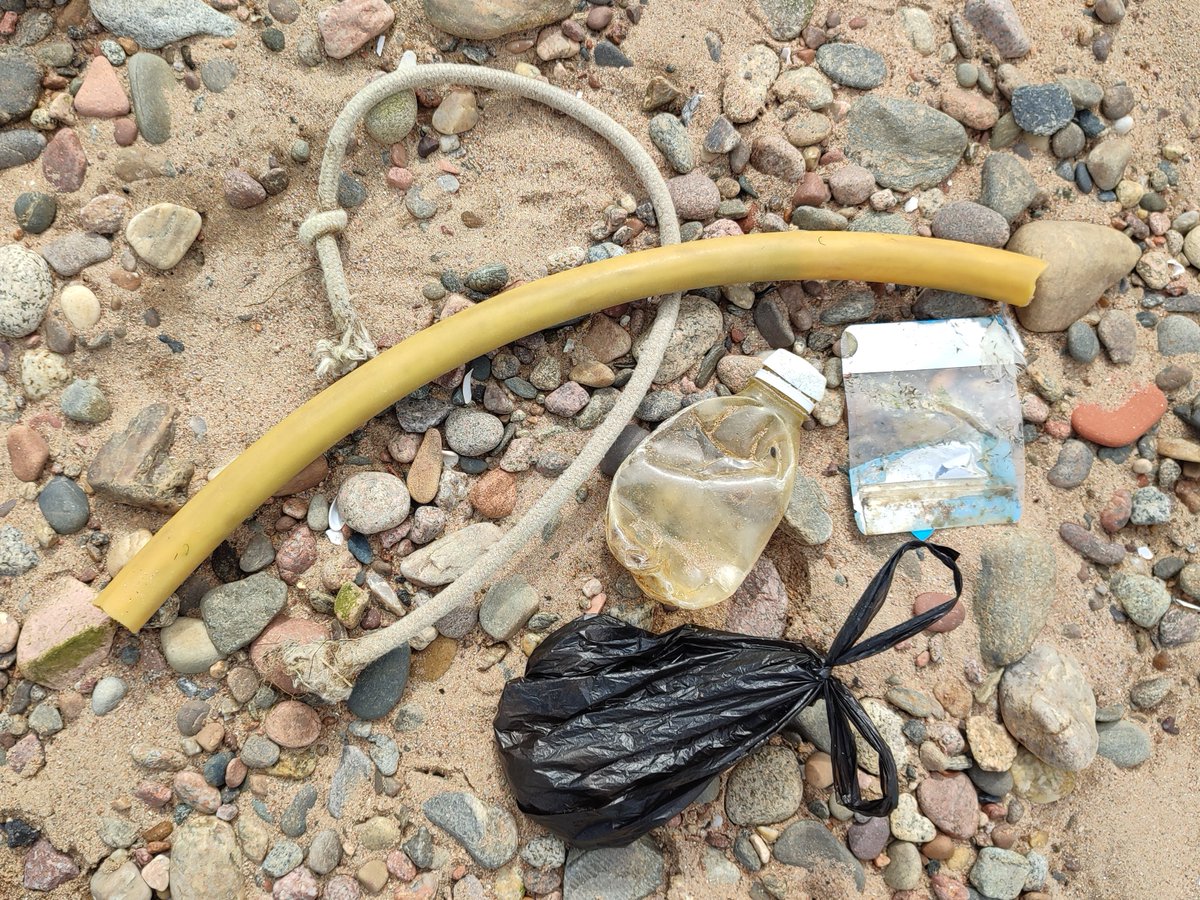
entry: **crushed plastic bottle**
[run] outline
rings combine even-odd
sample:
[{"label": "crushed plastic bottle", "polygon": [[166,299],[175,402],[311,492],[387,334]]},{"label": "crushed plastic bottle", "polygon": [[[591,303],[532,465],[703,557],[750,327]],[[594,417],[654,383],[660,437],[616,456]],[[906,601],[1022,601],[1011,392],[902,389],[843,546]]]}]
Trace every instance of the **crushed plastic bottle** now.
[{"label": "crushed plastic bottle", "polygon": [[786,510],[796,476],[796,443],[804,420],[824,394],[825,378],[816,368],[787,350],[772,352],[744,390],[733,396],[712,398],[693,404],[671,417],[629,455],[614,475],[607,510],[607,542],[614,557],[629,571],[646,594],[666,604],[689,609],[705,608],[729,597],[738,588],[762,552]]}]

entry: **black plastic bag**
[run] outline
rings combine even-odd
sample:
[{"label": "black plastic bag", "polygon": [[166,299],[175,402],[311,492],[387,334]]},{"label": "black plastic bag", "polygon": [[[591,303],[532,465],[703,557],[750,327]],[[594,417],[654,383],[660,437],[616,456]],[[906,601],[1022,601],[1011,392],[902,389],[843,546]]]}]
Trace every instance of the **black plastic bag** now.
[{"label": "black plastic bag", "polygon": [[[898,787],[895,761],[871,720],[831,669],[877,654],[916,634],[949,612],[961,594],[962,580],[955,550],[913,539],[900,547],[874,577],[824,658],[804,645],[685,625],[658,636],[606,615],[584,615],[554,632],[531,654],[525,676],[508,683],[503,692],[495,722],[495,734],[504,770],[521,812],[579,848],[625,845],[672,818],[696,798],[710,781],[782,729],[797,713],[820,698],[826,702],[838,799],[849,809],[870,816],[886,816],[897,804]],[[955,598],[888,630],[856,644],[883,605],[898,561],[905,552],[922,546],[953,572]],[[857,757],[852,727],[879,753],[883,798],[864,801],[856,781]]]}]

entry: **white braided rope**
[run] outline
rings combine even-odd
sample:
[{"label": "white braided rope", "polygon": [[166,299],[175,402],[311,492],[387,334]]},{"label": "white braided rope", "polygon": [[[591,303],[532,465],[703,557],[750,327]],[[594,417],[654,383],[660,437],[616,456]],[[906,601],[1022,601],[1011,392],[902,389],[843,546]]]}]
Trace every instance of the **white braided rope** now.
[{"label": "white braided rope", "polygon": [[[504,91],[544,104],[578,121],[608,141],[631,165],[654,206],[662,246],[680,243],[679,224],[666,183],[650,155],[625,128],[572,94],[533,79],[500,70],[454,64],[403,67],[363,88],[348,102],[330,132],[320,174],[317,211],[301,226],[301,240],[316,247],[333,316],[343,335],[341,342],[321,342],[323,371],[338,375],[375,353],[375,347],[352,307],[337,244],[337,234],[346,227],[346,214],[337,205],[337,184],[347,144],[360,119],[377,103],[396,92],[448,82]],[[391,625],[351,641],[309,644],[285,648],[283,657],[293,676],[310,690],[332,701],[347,698],[354,677],[370,662],[403,645],[458,606],[472,601],[488,580],[521,549],[540,537],[544,528],[587,479],[636,410],[651,385],[666,350],[677,319],[680,293],[663,296],[654,321],[642,344],[637,365],[611,412],[597,427],[574,461],[516,524],[462,575],[434,598]]]}]

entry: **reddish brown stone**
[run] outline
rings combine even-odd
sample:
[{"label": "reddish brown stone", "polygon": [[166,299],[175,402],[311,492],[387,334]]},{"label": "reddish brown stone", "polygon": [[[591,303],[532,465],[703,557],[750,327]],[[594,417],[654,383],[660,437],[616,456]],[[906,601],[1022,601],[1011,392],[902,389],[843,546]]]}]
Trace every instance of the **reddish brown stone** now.
[{"label": "reddish brown stone", "polygon": [[264,731],[271,740],[283,747],[293,749],[300,749],[311,745],[320,735],[321,724],[319,715],[309,706],[299,701],[289,700],[278,704],[269,711],[264,721]]},{"label": "reddish brown stone", "polygon": [[33,428],[23,424],[16,424],[9,429],[6,440],[12,470],[17,479],[24,482],[37,482],[49,457],[49,446],[45,438]]},{"label": "reddish brown stone", "polygon": [[921,811],[943,832],[952,836],[965,839],[973,836],[977,830],[979,818],[979,809],[975,789],[969,778],[963,772],[946,776],[934,774],[918,785],[917,798]]},{"label": "reddish brown stone", "polygon": [[305,524],[295,525],[277,551],[275,562],[280,577],[286,584],[295,584],[299,577],[313,566],[317,558],[317,547],[315,537]]},{"label": "reddish brown stone", "polygon": [[318,485],[328,475],[329,467],[326,459],[323,454],[308,465],[276,492],[274,496],[281,497],[302,492]]},{"label": "reddish brown stone", "polygon": [[72,129],[62,128],[48,143],[42,155],[43,174],[58,193],[69,193],[79,190],[84,181],[88,166],[88,161],[80,140]]},{"label": "reddish brown stone", "polygon": [[1083,404],[1075,408],[1071,418],[1071,423],[1076,433],[1086,439],[1107,447],[1123,447],[1133,443],[1159,421],[1167,409],[1167,398],[1156,385],[1148,385],[1136,391],[1115,410],[1109,410],[1097,404]]},{"label": "reddish brown stone", "polygon": [[730,598],[725,626],[730,631],[773,639],[782,636],[786,622],[788,598],[785,587],[774,563],[765,556],[761,556],[736,591]]},{"label": "reddish brown stone", "polygon": [[807,172],[797,184],[792,200],[794,206],[820,206],[830,199],[830,191],[822,177],[814,172]]},{"label": "reddish brown stone", "polygon": [[468,498],[472,506],[480,515],[490,519],[502,518],[512,513],[517,501],[516,481],[513,475],[500,469],[487,471],[471,489]]},{"label": "reddish brown stone", "polygon": [[1128,522],[1131,512],[1132,496],[1130,491],[1122,489],[1114,492],[1105,508],[1100,515],[1100,523],[1105,532],[1112,534],[1119,532]]},{"label": "reddish brown stone", "polygon": [[121,147],[130,147],[136,140],[138,134],[136,124],[133,120],[126,118],[118,118],[113,124],[114,139],[117,145]]},{"label": "reddish brown stone", "polygon": [[[965,619],[965,607],[961,598],[945,616],[925,629],[929,633],[944,633],[952,631],[961,625]],[[951,599],[954,595],[938,592],[928,592],[917,595],[912,606],[914,615],[919,615]]]},{"label": "reddish brown stone", "polygon": [[129,100],[112,64],[103,56],[95,56],[88,65],[82,84],[74,99],[74,107],[81,115],[102,118],[111,118],[127,115],[131,109]]},{"label": "reddish brown stone", "polygon": [[38,840],[26,855],[23,871],[22,883],[27,890],[48,892],[79,876],[80,870],[71,857],[57,850],[44,836]]},{"label": "reddish brown stone", "polygon": [[1183,479],[1181,479],[1176,483],[1175,490],[1176,495],[1191,513],[1195,513],[1200,512],[1200,482]]}]

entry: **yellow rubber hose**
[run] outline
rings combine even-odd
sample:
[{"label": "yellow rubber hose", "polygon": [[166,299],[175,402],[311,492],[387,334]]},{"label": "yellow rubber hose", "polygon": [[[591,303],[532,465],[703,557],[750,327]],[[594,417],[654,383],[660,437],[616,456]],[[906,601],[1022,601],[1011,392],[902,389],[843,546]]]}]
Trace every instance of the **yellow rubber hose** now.
[{"label": "yellow rubber hose", "polygon": [[1029,302],[1044,261],[1001,250],[936,239],[863,233],[790,232],[721,238],[643,251],[590,264],[519,286],[439,322],[396,345],[316,395],[266,433],[198,492],[109,583],[95,601],[108,615],[135,633],[227,535],[315,458],[364,423],[421,386],[468,361],[529,334],[620,303],[700,286],[766,281],[852,279],[871,282],[889,282],[963,292],[1021,306]]}]

